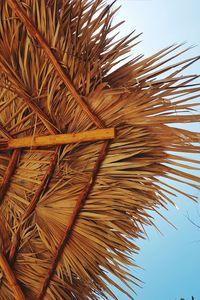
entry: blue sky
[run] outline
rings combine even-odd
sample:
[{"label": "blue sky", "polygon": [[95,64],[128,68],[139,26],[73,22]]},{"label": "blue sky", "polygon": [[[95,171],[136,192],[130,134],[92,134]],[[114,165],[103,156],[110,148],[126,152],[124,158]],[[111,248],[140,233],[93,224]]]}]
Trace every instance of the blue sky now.
[{"label": "blue sky", "polygon": [[[144,270],[133,270],[134,275],[137,275],[141,280],[145,282],[142,289],[136,289],[137,294],[135,300],[180,300],[181,296],[187,300],[191,300],[192,294],[196,300],[200,300],[200,261],[199,257],[200,249],[200,229],[191,224],[186,217],[188,215],[196,222],[200,224],[200,206],[183,197],[178,196],[175,201],[179,209],[170,206],[168,211],[160,212],[177,227],[177,231],[158,216],[155,216],[155,223],[164,235],[160,234],[152,228],[146,228],[149,239],[137,243],[141,248],[140,253],[134,258],[137,264],[144,268]],[[200,1],[196,0],[118,0],[116,4],[122,6],[117,16],[117,21],[125,20],[126,22],[122,25],[120,34],[124,36],[134,29],[139,33],[144,32],[141,38],[142,42],[138,46],[133,49],[133,55],[141,54],[150,55],[164,47],[176,43],[187,42],[186,46],[197,45],[184,56],[188,57],[200,55]],[[200,64],[199,62],[190,68],[190,73],[195,73],[200,74]],[[194,194],[200,201],[200,192],[188,188],[187,190]],[[200,123],[196,123],[190,127],[196,131],[200,131]],[[116,291],[119,300],[127,300],[128,298]],[[200,170],[195,173],[200,177]]]}]

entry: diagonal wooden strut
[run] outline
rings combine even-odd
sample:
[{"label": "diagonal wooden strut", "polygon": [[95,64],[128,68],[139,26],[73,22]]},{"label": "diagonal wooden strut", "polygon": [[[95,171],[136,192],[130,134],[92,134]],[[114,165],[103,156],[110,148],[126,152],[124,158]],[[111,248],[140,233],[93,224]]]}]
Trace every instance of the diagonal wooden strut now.
[{"label": "diagonal wooden strut", "polygon": [[58,74],[76,102],[80,105],[83,110],[88,116],[93,123],[99,128],[103,128],[104,126],[103,122],[93,113],[85,101],[79,94],[73,84],[73,83],[68,75],[64,71],[52,52],[49,46],[46,41],[42,36],[41,34],[34,25],[29,19],[23,11],[22,9],[16,0],[7,0],[8,4],[17,15],[22,22],[29,31],[33,38],[36,39],[46,54],[46,55],[51,62]]},{"label": "diagonal wooden strut", "polygon": [[85,202],[94,184],[100,168],[102,163],[106,156],[109,146],[109,141],[105,141],[107,142],[104,142],[96,162],[94,166],[93,170],[88,182],[78,198],[76,205],[73,211],[70,219],[62,239],[53,258],[52,263],[44,281],[41,285],[37,300],[41,300],[43,299],[45,295],[50,282],[55,272],[60,259],[63,253],[65,246],[69,239],[73,229],[79,213]]},{"label": "diagonal wooden strut", "polygon": [[[7,167],[4,174],[2,182],[0,186],[0,206],[2,202],[10,184],[10,181],[13,174],[21,153],[20,149],[16,149],[18,150],[14,150],[12,154]],[[12,139],[12,137],[6,129],[0,124],[0,131],[3,136],[9,139]]]},{"label": "diagonal wooden strut", "polygon": [[8,165],[4,174],[3,180],[0,186],[0,204],[2,203],[5,195],[7,191],[10,184],[11,178],[14,172],[18,161],[21,153],[21,150],[19,149],[15,149],[13,152],[8,164]]},{"label": "diagonal wooden strut", "polygon": [[3,253],[1,251],[0,254],[0,267],[5,275],[9,284],[13,290],[13,291],[15,295],[15,299],[18,300],[25,300],[25,297],[19,285],[18,284],[15,276],[6,259]]},{"label": "diagonal wooden strut", "polygon": [[18,248],[20,241],[20,234],[21,228],[23,224],[29,217],[35,209],[36,206],[40,198],[41,194],[45,192],[52,177],[57,164],[59,153],[59,151],[60,147],[58,146],[55,151],[53,155],[49,166],[47,171],[44,176],[42,181],[34,195],[31,200],[28,206],[20,219],[20,222],[12,240],[10,245],[9,260],[10,263],[13,264],[15,259]]},{"label": "diagonal wooden strut", "polygon": [[[16,300],[25,300],[25,297],[20,287],[14,274],[11,269],[7,260],[3,253],[4,249],[1,249],[0,256],[0,267],[3,271],[15,295]],[[0,206],[3,201],[5,195],[8,189],[10,184],[11,178],[14,172],[18,161],[20,157],[21,151],[20,149],[15,149],[12,154],[11,158],[4,174],[3,180],[0,186]],[[4,129],[1,125],[0,131],[3,132],[3,136],[5,136],[8,138],[12,138],[12,136],[8,133],[6,129]]]},{"label": "diagonal wooden strut", "polygon": [[32,110],[39,118],[51,134],[56,134],[59,132],[58,130],[46,114],[41,109],[32,99],[31,96],[27,95],[25,92],[21,91],[20,92],[15,90],[15,92]]},{"label": "diagonal wooden strut", "polygon": [[39,136],[31,136],[13,139],[10,139],[4,142],[0,142],[0,150],[5,150],[18,148],[29,147],[48,146],[59,145],[75,143],[89,142],[112,139],[115,137],[115,129],[113,128],[109,128],[105,129],[100,129],[81,132],[77,133],[61,134],[57,135]]},{"label": "diagonal wooden strut", "polygon": [[[17,149],[13,151],[11,158],[7,167],[4,175],[3,180],[0,186],[0,204],[1,204],[9,186],[10,182],[21,153],[21,149]],[[32,100],[27,96],[20,93],[19,96],[23,98],[23,99],[33,110],[40,118],[43,123],[51,134],[54,134],[58,133],[58,132],[54,126],[48,119],[48,118]],[[7,146],[7,142],[11,140],[12,142],[12,137],[6,129],[0,124],[0,132],[8,141],[5,142]],[[5,147],[5,143],[1,142],[0,143],[1,145],[2,143]],[[1,146],[0,150],[2,150]],[[11,148],[7,148],[5,149],[9,149]]]},{"label": "diagonal wooden strut", "polygon": [[[17,96],[21,98],[27,105],[27,106],[31,108],[32,110],[38,117],[50,133],[53,134],[59,133],[59,131],[55,126],[50,119],[33,100],[31,96],[29,95],[27,91],[23,91],[22,88],[20,91],[15,89],[14,92],[16,95]],[[4,72],[9,74],[9,69],[8,67],[3,65],[0,60],[0,65],[2,69]],[[0,131],[1,133],[5,138],[8,137],[6,133],[6,131],[1,125],[0,127]]]},{"label": "diagonal wooden strut", "polygon": [[9,135],[9,131],[8,133],[7,131],[0,123],[0,133],[5,139],[9,139],[12,138],[10,134]]}]

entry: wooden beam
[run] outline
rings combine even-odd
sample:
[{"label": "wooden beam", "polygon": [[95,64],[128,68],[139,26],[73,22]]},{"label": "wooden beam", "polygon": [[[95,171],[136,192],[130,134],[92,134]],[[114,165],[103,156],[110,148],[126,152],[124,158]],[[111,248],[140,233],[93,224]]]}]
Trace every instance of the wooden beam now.
[{"label": "wooden beam", "polygon": [[[9,187],[11,180],[13,174],[14,174],[16,166],[20,157],[21,151],[21,149],[15,149],[12,154],[10,158],[9,162],[5,171],[3,177],[2,181],[0,185],[0,205],[2,204],[4,197]],[[12,137],[6,129],[0,124],[0,133],[7,139],[12,139]],[[1,141],[0,143],[1,145]]]},{"label": "wooden beam", "polygon": [[115,136],[115,129],[113,128],[109,128],[105,129],[101,129],[86,131],[78,133],[60,134],[55,135],[39,136],[30,136],[21,138],[11,139],[10,139],[6,141],[1,141],[0,144],[0,150],[5,150],[18,148],[31,147],[47,146],[58,145],[76,143],[89,142],[101,140],[106,140],[113,139]]},{"label": "wooden beam", "polygon": [[7,139],[11,138],[11,136],[7,130],[0,124],[0,133],[3,137]]},{"label": "wooden beam", "polygon": [[2,182],[0,186],[0,204],[2,203],[5,195],[7,191],[10,184],[11,178],[15,171],[16,166],[20,157],[21,151],[20,149],[15,149],[13,152],[8,164],[8,165],[5,171]]},{"label": "wooden beam", "polygon": [[15,89],[15,91],[14,91],[32,110],[39,118],[48,130],[50,134],[55,134],[59,133],[59,131],[52,122],[52,120],[50,120],[49,116],[46,115],[46,114],[31,97],[31,96],[21,90],[21,91]]},{"label": "wooden beam", "polygon": [[54,67],[58,74],[76,102],[77,102],[90,119],[97,127],[98,128],[103,128],[105,127],[103,123],[94,113],[90,108],[85,100],[80,96],[68,74],[63,69],[51,50],[51,49],[47,42],[40,33],[35,26],[26,15],[23,10],[19,4],[16,0],[7,0],[7,1],[9,5],[23,23],[28,30],[32,37],[38,42],[48,58]]},{"label": "wooden beam", "polygon": [[39,293],[36,299],[39,300],[43,300],[46,294],[48,288],[55,272],[59,262],[63,254],[65,247],[69,240],[73,230],[75,224],[79,214],[87,199],[95,183],[96,179],[97,176],[101,166],[108,152],[109,146],[109,141],[107,141],[103,143],[103,144],[98,157],[96,161],[88,182],[85,187],[82,191],[77,200],[77,202],[74,208],[70,219],[63,236],[54,255],[51,265],[44,280],[41,284],[40,288]]},{"label": "wooden beam", "polygon": [[21,228],[25,221],[28,219],[35,209],[38,202],[41,196],[41,195],[45,193],[48,187],[48,185],[53,175],[58,161],[59,153],[60,146],[58,146],[55,151],[51,159],[50,164],[43,178],[41,183],[37,189],[29,204],[26,209],[22,215],[17,229],[10,244],[9,261],[10,264],[13,265],[15,260],[21,237],[20,236]]},{"label": "wooden beam", "polygon": [[3,253],[1,251],[0,254],[0,267],[2,270],[8,281],[10,286],[13,290],[15,297],[16,300],[25,300],[25,297],[19,285],[15,276],[6,259]]}]

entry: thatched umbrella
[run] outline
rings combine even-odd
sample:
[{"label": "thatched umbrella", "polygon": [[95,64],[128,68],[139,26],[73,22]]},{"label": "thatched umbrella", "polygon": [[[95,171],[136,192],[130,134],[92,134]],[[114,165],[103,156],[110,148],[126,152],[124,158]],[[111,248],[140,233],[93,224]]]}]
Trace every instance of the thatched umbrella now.
[{"label": "thatched umbrella", "polygon": [[129,255],[138,251],[137,238],[144,236],[144,225],[154,225],[148,213],[169,203],[171,194],[180,193],[192,197],[185,192],[167,184],[165,178],[186,183],[198,189],[199,178],[176,167],[188,167],[183,162],[198,162],[181,154],[199,152],[199,134],[170,126],[171,123],[199,122],[199,115],[190,114],[190,110],[195,108],[199,87],[192,83],[196,76],[184,76],[179,73],[200,58],[196,57],[177,63],[169,62],[185,51],[174,45],[164,49],[148,58],[138,56],[127,62],[120,63],[137,40],[134,34],[119,40],[115,37],[116,28],[111,21],[115,12],[114,7],[105,5],[102,0],[91,1],[87,0],[5,0],[0,2],[0,134],[0,174],[1,178],[0,197],[0,264],[1,270],[0,299],[107,299],[108,295],[117,299],[110,290],[109,283],[123,289],[110,278],[109,273],[115,275],[132,290],[139,281],[129,273],[127,266],[134,264]]}]

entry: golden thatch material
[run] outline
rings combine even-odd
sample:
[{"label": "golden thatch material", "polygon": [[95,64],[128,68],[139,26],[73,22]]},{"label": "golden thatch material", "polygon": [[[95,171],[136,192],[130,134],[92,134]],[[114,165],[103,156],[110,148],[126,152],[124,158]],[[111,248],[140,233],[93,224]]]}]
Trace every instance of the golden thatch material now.
[{"label": "golden thatch material", "polygon": [[[95,299],[106,298],[106,293],[116,298],[109,289],[108,283],[123,289],[111,280],[107,271],[113,274],[132,289],[133,283],[138,284],[138,280],[129,273],[126,266],[132,264],[130,254],[139,251],[134,240],[144,235],[144,225],[153,224],[147,210],[156,210],[159,205],[165,206],[170,200],[172,194],[180,193],[194,199],[183,191],[167,184],[164,179],[169,178],[198,188],[199,178],[187,172],[187,163],[199,163],[182,153],[198,153],[200,149],[199,144],[199,134],[168,125],[172,123],[187,123],[199,121],[199,115],[189,113],[199,103],[195,101],[198,97],[199,87],[192,83],[197,75],[185,76],[178,74],[200,57],[196,57],[177,63],[169,63],[183,52],[174,53],[180,46],[170,46],[148,58],[137,57],[120,67],[117,65],[129,51],[137,36],[129,36],[117,42],[113,30],[117,28],[110,23],[114,13],[113,7],[104,5],[102,0],[91,1],[87,0],[25,0],[21,1],[6,0],[0,2],[0,131],[1,135],[0,174],[1,181],[0,192],[0,264],[2,276],[0,286],[0,299]],[[91,137],[86,140],[61,141],[62,146],[52,143],[52,135],[69,134],[83,136],[87,130]],[[116,138],[106,141],[92,130],[98,129],[103,130],[116,128]],[[13,140],[18,146],[22,142],[19,149],[10,150]],[[33,143],[40,140],[39,136],[47,136],[42,139],[46,146]],[[20,148],[25,146],[32,145],[28,148]],[[123,291],[128,297],[128,291]]]}]

